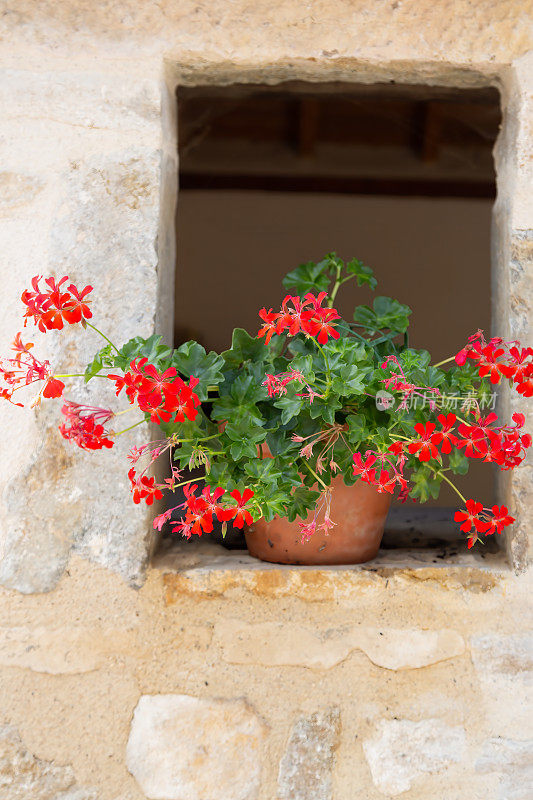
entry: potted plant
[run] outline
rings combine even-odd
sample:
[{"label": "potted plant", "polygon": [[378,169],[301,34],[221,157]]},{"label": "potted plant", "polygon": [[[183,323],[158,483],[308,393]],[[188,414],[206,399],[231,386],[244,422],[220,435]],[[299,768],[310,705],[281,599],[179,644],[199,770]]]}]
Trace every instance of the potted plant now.
[{"label": "potted plant", "polygon": [[[341,319],[334,307],[338,289],[349,280],[376,289],[373,271],[355,258],[345,263],[332,252],[318,263],[305,263],[287,275],[283,282],[288,293],[278,311],[260,309],[261,326],[257,336],[236,328],[230,349],[218,355],[192,340],[172,350],[155,335],[116,344],[91,323],[90,285],[80,291],[66,278],[33,278],[31,289],[22,292],[26,323],[33,322],[43,334],[73,324],[102,335],[106,342],[81,374],[88,383],[97,375],[115,384],[117,404],[136,408],[139,418],[125,429],[148,423],[159,427],[159,440],[130,450],[129,476],[134,503],[152,504],[166,493],[184,492],[183,503],[173,503],[153,521],[159,531],[167,522],[174,533],[187,537],[211,533],[214,521],[245,529],[250,553],[266,560],[297,563],[356,563],[370,559],[377,554],[392,494],[422,502],[437,497],[443,484],[454,487],[464,507],[454,515],[471,548],[478,539],[500,532],[514,521],[504,506],[488,507],[464,496],[454,485],[453,476],[466,474],[471,459],[493,463],[505,471],[521,464],[532,438],[523,432],[524,416],[515,412],[511,422],[501,422],[489,407],[494,386],[505,380],[524,398],[533,395],[533,349],[476,333],[456,355],[433,365],[428,351],[411,349],[407,338],[410,308],[388,297],[376,297],[372,306],[356,306],[351,322]],[[56,374],[48,361],[40,361],[18,332],[13,345],[14,354],[0,365],[1,396],[18,405],[16,391],[35,382],[41,387],[36,400],[62,397],[68,375]],[[113,447],[117,434],[117,411],[63,400],[61,436],[82,448],[92,450]],[[154,462],[169,458],[170,474],[160,483],[153,475]],[[186,477],[182,471],[191,467],[203,469],[202,479]]]}]

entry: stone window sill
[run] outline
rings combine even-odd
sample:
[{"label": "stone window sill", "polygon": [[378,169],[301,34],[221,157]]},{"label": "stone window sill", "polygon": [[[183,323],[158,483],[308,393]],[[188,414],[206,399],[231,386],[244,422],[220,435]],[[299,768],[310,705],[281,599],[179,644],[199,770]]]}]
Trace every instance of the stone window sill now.
[{"label": "stone window sill", "polygon": [[229,550],[206,539],[192,543],[163,540],[152,562],[152,568],[162,574],[166,602],[170,604],[185,595],[204,598],[229,594],[236,590],[245,589],[257,595],[276,597],[298,596],[302,599],[319,601],[337,599],[349,595],[358,588],[364,588],[377,583],[387,585],[390,578],[402,578],[413,581],[435,581],[450,588],[462,587],[481,592],[491,590],[510,570],[502,551],[496,553],[459,551],[456,544],[427,548],[403,548],[381,551],[373,561],[359,565],[325,566],[314,567],[271,564],[254,559],[244,550]]}]

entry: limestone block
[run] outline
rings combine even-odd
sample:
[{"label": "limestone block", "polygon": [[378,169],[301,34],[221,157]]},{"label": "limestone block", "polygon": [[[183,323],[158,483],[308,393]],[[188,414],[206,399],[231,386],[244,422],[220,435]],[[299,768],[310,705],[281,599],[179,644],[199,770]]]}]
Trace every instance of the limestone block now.
[{"label": "limestone block", "polygon": [[127,747],[127,766],[149,800],[256,800],[259,791],[261,770],[261,746],[267,727],[243,699],[202,699],[186,695],[163,695],[142,695],[135,710]]},{"label": "limestone block", "polygon": [[466,742],[464,728],[448,726],[439,719],[426,719],[421,721],[401,720],[396,719],[388,720],[383,719],[379,722],[376,734],[363,742],[363,750],[371,771],[373,783],[381,793],[390,796],[395,796],[409,790],[416,779],[425,774],[438,773],[450,765],[461,761]]},{"label": "limestone block", "polygon": [[509,679],[514,685],[518,682],[528,684],[532,683],[533,673],[533,634],[528,633],[520,634],[503,635],[490,633],[472,637],[470,641],[472,658],[475,667],[479,675],[505,681]]},{"label": "limestone block", "polygon": [[27,750],[15,728],[8,725],[0,727],[0,797],[4,800],[98,800],[97,791],[77,786],[73,770],[68,766],[60,766],[37,758]]},{"label": "limestone block", "polygon": [[135,641],[131,631],[65,626],[54,628],[19,626],[0,628],[0,664],[30,669],[35,672],[54,674],[77,674],[92,671],[102,666],[108,656],[127,652],[135,646]]},{"label": "limestone block", "polygon": [[[84,557],[112,569],[134,585],[142,584],[151,529],[148,511],[133,506],[128,488],[126,448],[149,438],[149,428],[136,430],[127,442],[119,440],[113,451],[86,454],[62,440],[56,428],[59,421],[60,404],[44,404],[37,416],[33,446],[28,448],[27,462],[14,474],[5,476],[2,562],[0,566],[0,584],[26,593],[50,591],[62,575],[72,548]],[[64,173],[50,236],[48,269],[56,275],[67,274],[77,283],[94,285],[94,322],[120,344],[133,336],[152,333],[157,305],[158,263],[156,248],[159,202],[160,158],[158,151],[136,147],[76,162]],[[62,372],[77,372],[105,342],[93,333],[67,329],[57,336],[46,336],[52,365]],[[118,409],[127,405],[115,398],[113,390],[97,381],[86,386],[79,380],[67,386],[66,396],[84,403]]]},{"label": "limestone block", "polygon": [[267,666],[302,666],[317,669],[330,669],[343,661],[355,650],[362,650],[375,665],[388,669],[395,670],[419,668],[461,655],[465,650],[464,640],[456,631],[446,629],[435,631],[416,629],[364,628],[356,626],[328,630],[322,633],[286,623],[270,622],[250,624],[234,619],[218,621],[215,626],[215,640],[222,649],[224,659],[230,663],[245,664],[261,664]]},{"label": "limestone block", "polygon": [[34,176],[27,174],[5,171],[0,173],[0,214],[3,215],[12,212],[13,209],[30,204],[43,188],[43,180],[38,176]]},{"label": "limestone block", "polygon": [[[530,709],[533,703],[533,634],[529,633],[506,634],[489,633],[471,637],[470,644],[472,661],[477,674],[476,679],[483,696],[484,712],[494,734],[513,739],[518,729],[523,737],[533,737],[533,721]],[[521,700],[517,704],[517,696]]]},{"label": "limestone block", "polygon": [[157,80],[139,77],[134,81],[127,75],[114,73],[113,67],[105,71],[75,69],[68,71],[2,69],[0,73],[0,103],[5,110],[2,120],[8,162],[21,167],[28,163],[43,171],[52,170],[61,171],[66,158],[86,157],[89,152],[159,141],[160,133],[160,88]]},{"label": "limestone block", "polygon": [[530,800],[533,783],[533,740],[525,741],[517,741],[500,738],[493,738],[484,743],[483,752],[476,762],[475,766],[477,773],[496,773],[500,779],[497,800]]},{"label": "limestone block", "polygon": [[397,61],[405,73],[415,64],[422,76],[430,75],[444,62],[456,66],[457,80],[461,79],[465,65],[490,66],[508,61],[531,47],[531,36],[528,24],[528,7],[517,0],[441,0],[437,3],[421,0],[414,3],[366,0],[351,3],[304,5],[296,0],[276,0],[267,5],[236,0],[230,4],[217,0],[204,4],[179,3],[169,0],[146,4],[128,0],[112,5],[80,4],[78,0],[62,0],[61,4],[32,0],[11,0],[2,22],[2,37],[10,43],[15,37],[27,46],[36,44],[85,58],[110,52],[132,60],[151,53],[167,52],[179,61],[186,55],[188,64],[194,56],[203,63],[217,58],[223,64],[231,60],[248,64],[268,60],[274,63],[284,57],[292,62],[305,58],[333,67],[338,60],[342,66],[348,57],[356,57],[362,62]]},{"label": "limestone block", "polygon": [[335,760],[334,752],[339,743],[340,731],[340,711],[337,707],[314,713],[308,717],[302,717],[294,723],[285,752],[280,762],[278,778],[278,792],[280,800],[332,800],[332,782],[331,775]]}]

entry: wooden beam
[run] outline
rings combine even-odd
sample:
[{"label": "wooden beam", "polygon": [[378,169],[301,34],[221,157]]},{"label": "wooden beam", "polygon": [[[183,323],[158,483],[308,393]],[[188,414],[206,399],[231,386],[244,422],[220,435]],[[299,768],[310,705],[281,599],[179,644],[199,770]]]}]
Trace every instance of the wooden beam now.
[{"label": "wooden beam", "polygon": [[491,181],[479,181],[441,180],[334,177],[310,176],[217,174],[185,171],[180,173],[179,185],[180,191],[187,190],[218,191],[224,190],[239,191],[293,192],[365,195],[476,198],[494,199],[496,195],[495,183]]}]

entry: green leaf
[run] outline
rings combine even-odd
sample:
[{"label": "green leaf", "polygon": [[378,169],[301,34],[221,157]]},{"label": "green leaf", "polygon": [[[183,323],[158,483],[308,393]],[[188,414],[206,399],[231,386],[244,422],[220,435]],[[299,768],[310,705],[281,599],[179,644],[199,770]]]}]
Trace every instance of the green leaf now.
[{"label": "green leaf", "polygon": [[448,455],[450,469],[456,474],[463,475],[468,474],[470,463],[468,458],[460,450],[452,449],[452,452]]},{"label": "green leaf", "polygon": [[332,388],[334,392],[340,396],[348,396],[362,394],[365,392],[364,374],[355,366],[347,365],[340,368],[332,379]]},{"label": "green leaf", "polygon": [[93,377],[99,373],[102,368],[106,367],[106,368],[114,366],[113,349],[111,345],[107,345],[96,353],[92,361],[87,366],[84,373],[84,381],[86,383]]},{"label": "green leaf", "polygon": [[372,362],[372,352],[370,347],[366,347],[365,344],[355,341],[353,337],[344,336],[336,340],[330,340],[322,348],[326,354],[331,369],[334,369],[338,364],[345,365],[354,365],[361,366],[364,364],[369,366]]},{"label": "green leaf", "polygon": [[276,516],[285,516],[286,510],[288,503],[288,496],[282,491],[275,492],[270,492],[262,504],[263,513],[266,521],[271,521]]},{"label": "green leaf", "polygon": [[229,452],[232,459],[238,460],[244,457],[251,458],[257,458],[257,445],[245,437],[231,444]]},{"label": "green leaf", "polygon": [[208,387],[217,385],[223,380],[224,376],[221,370],[224,365],[224,358],[213,351],[206,353],[205,349],[196,342],[190,341],[183,344],[173,353],[171,363],[183,377],[187,379],[191,376],[200,379],[195,391],[203,402],[208,396]]},{"label": "green leaf", "polygon": [[[222,357],[227,364],[231,366],[239,366],[246,362],[262,362],[272,357],[272,353],[275,352],[275,341],[272,341],[268,347],[264,344],[264,339],[253,337],[245,330],[241,328],[236,328],[233,332],[231,348],[222,353]],[[279,340],[283,341],[283,337],[275,337]]]},{"label": "green leaf", "polygon": [[362,325],[371,333],[377,333],[382,330],[387,330],[398,333],[405,333],[409,324],[409,315],[412,313],[410,308],[389,297],[380,296],[374,299],[372,310],[369,306],[357,306],[354,312],[354,321]]},{"label": "green leaf", "polygon": [[241,402],[230,395],[225,395],[214,402],[212,408],[211,417],[216,420],[223,421],[230,421],[237,425],[241,420],[246,419],[251,424],[259,426],[263,425],[264,420],[259,410],[255,404],[247,402]]},{"label": "green leaf", "polygon": [[442,479],[441,475],[436,475],[426,468],[422,468],[411,473],[411,480],[414,485],[410,492],[411,497],[417,499],[424,504],[431,497],[436,500],[439,496]]},{"label": "green leaf", "polygon": [[306,518],[310,509],[315,506],[319,496],[319,492],[302,486],[293,489],[290,500],[291,500],[287,515],[290,522],[294,521],[297,517],[301,520]]},{"label": "green leaf", "polygon": [[319,398],[314,399],[309,408],[309,413],[312,419],[322,418],[327,423],[332,425],[335,421],[335,415],[342,407],[339,399],[330,395],[330,397],[326,400]]},{"label": "green leaf", "polygon": [[347,273],[354,275],[358,286],[368,285],[373,290],[375,290],[377,283],[373,270],[358,259],[354,258],[347,262],[345,268]]},{"label": "green leaf", "polygon": [[171,348],[165,345],[161,344],[161,335],[154,334],[146,339],[142,337],[134,337],[122,346],[119,350],[119,354],[114,356],[114,366],[126,371],[133,359],[147,358],[148,363],[156,367],[160,372],[163,366],[168,367],[167,362],[172,352]]},{"label": "green leaf", "polygon": [[278,408],[282,410],[281,417],[281,424],[286,425],[294,417],[298,415],[302,407],[303,399],[298,397],[293,397],[286,395],[275,401],[274,405]]},{"label": "green leaf", "polygon": [[290,449],[295,450],[297,446],[297,443],[292,442],[286,431],[281,428],[269,432],[266,438],[266,442],[273,456],[275,457],[287,453]]},{"label": "green leaf", "polygon": [[267,433],[265,429],[254,424],[249,415],[245,415],[236,420],[230,420],[223,431],[231,441],[240,441],[244,439],[249,440],[254,444],[265,439]]},{"label": "green leaf", "polygon": [[367,426],[367,419],[361,414],[349,414],[346,419],[346,424],[348,425],[347,436],[349,442],[353,444],[358,444],[368,438],[370,432]]},{"label": "green leaf", "polygon": [[322,291],[327,291],[331,282],[329,273],[330,262],[327,258],[318,263],[310,262],[302,264],[292,271],[288,273],[282,282],[285,288],[293,291],[297,296],[302,296],[309,292],[317,294]]},{"label": "green leaf", "polygon": [[267,398],[267,392],[266,388],[256,382],[253,375],[248,375],[244,374],[236,378],[232,385],[230,392],[232,397],[242,403],[244,402],[253,403]]}]

